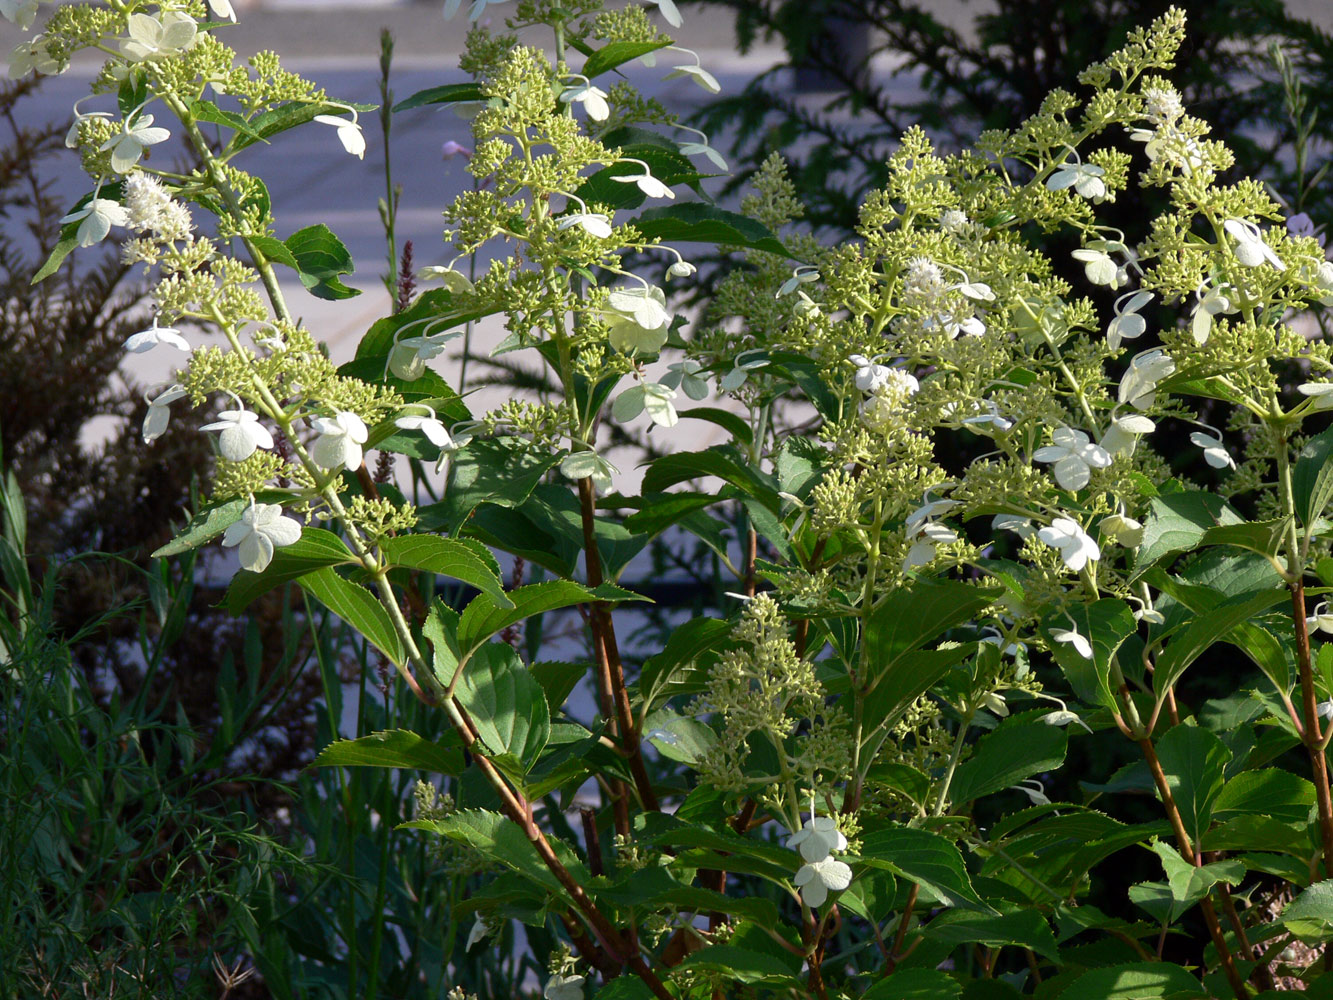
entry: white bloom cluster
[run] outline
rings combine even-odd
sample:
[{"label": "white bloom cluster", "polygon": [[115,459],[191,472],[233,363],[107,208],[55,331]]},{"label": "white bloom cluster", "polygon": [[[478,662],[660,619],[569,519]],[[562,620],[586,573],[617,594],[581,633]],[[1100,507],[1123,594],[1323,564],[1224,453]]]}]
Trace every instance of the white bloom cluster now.
[{"label": "white bloom cluster", "polygon": [[860,407],[861,420],[870,430],[883,433],[891,429],[900,419],[906,403],[919,389],[919,381],[908,372],[873,362],[861,355],[853,355],[848,359],[857,369],[854,381],[857,388],[867,395]]},{"label": "white bloom cluster", "polygon": [[183,204],[175,200],[159,180],[141,171],[134,171],[125,181],[125,207],[128,213],[127,227],[142,232],[149,232],[157,241],[168,242],[187,239],[195,227],[189,209]]},{"label": "white bloom cluster", "polygon": [[838,828],[835,818],[812,815],[801,828],[788,838],[788,846],[799,851],[805,863],[796,872],[792,882],[799,888],[802,903],[815,910],[825,903],[830,892],[837,892],[847,889],[852,879],[852,872],[849,866],[833,857],[832,852],[845,850],[849,843]]}]

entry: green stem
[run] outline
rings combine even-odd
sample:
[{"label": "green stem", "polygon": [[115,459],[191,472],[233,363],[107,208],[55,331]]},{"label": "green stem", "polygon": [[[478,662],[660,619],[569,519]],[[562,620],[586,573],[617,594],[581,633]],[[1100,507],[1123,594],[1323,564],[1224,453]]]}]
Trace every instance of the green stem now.
[{"label": "green stem", "polygon": [[964,716],[960,724],[941,785],[932,815],[936,817],[942,816],[948,804],[948,792],[960,760],[967,732],[975,713],[969,710]]}]

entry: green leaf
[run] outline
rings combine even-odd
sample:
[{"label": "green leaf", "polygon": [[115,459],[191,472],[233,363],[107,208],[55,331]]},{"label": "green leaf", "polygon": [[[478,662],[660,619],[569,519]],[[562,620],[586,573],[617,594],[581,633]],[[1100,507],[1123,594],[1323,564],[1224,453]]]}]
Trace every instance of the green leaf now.
[{"label": "green leaf", "polygon": [[1317,944],[1333,937],[1333,880],[1325,880],[1311,885],[1305,889],[1285,908],[1279,921],[1290,932],[1308,944]]},{"label": "green leaf", "polygon": [[772,980],[783,982],[793,979],[793,971],[790,965],[775,956],[728,945],[713,945],[692,953],[677,967],[683,972],[704,971],[722,973],[731,981],[748,984]]},{"label": "green leaf", "polygon": [[1165,962],[1141,962],[1094,969],[1075,979],[1058,995],[1064,1000],[1195,1000],[1209,997],[1210,993],[1182,966]]},{"label": "green leaf", "polygon": [[1243,772],[1229,779],[1219,793],[1213,805],[1213,818],[1222,821],[1238,815],[1262,815],[1287,823],[1305,823],[1315,799],[1315,788],[1310,781],[1278,767]]},{"label": "green leaf", "polygon": [[189,104],[189,113],[198,120],[227,127],[239,134],[247,137],[253,142],[262,142],[267,144],[268,140],[249,123],[244,117],[234,112],[225,111],[208,101],[197,99]]},{"label": "green leaf", "polygon": [[1215,643],[1222,640],[1237,627],[1259,613],[1286,599],[1287,592],[1281,588],[1237,596],[1225,601],[1206,613],[1194,617],[1188,626],[1172,638],[1157,660],[1154,675],[1154,685],[1159,703],[1165,700],[1167,693],[1188,667],[1204,652]]},{"label": "green leaf", "polygon": [[457,776],[462,773],[464,764],[461,750],[455,747],[444,747],[407,730],[389,730],[351,740],[339,740],[326,747],[313,761],[313,765],[350,767],[361,766],[414,769],[436,774]]},{"label": "green leaf", "polygon": [[953,802],[966,803],[1012,786],[1036,774],[1056,769],[1063,763],[1067,745],[1067,733],[1061,728],[1044,724],[1034,712],[1005,720],[975,745],[971,758],[959,766],[950,787],[950,797]]},{"label": "green leaf", "polygon": [[360,562],[338,536],[324,529],[305,526],[298,541],[291,545],[276,549],[272,561],[261,574],[242,569],[234,577],[224,599],[227,609],[236,616],[261,595],[317,569],[350,563]]},{"label": "green leaf", "polygon": [[554,711],[558,711],[564,704],[581,679],[589,675],[592,668],[589,664],[552,661],[540,661],[530,665],[529,672],[542,688],[549,707]]},{"label": "green leaf", "polygon": [[300,230],[283,242],[296,262],[295,268],[303,285],[316,297],[328,300],[346,299],[360,294],[359,290],[351,288],[341,282],[340,275],[353,273],[354,266],[349,252],[340,239],[323,222]]},{"label": "green leaf", "polygon": [[[1111,664],[1122,644],[1137,631],[1138,625],[1125,601],[1107,598],[1088,604],[1075,604],[1065,613],[1054,615],[1043,622],[1053,658],[1057,661],[1078,698],[1087,703],[1109,708],[1115,707],[1116,700],[1110,684]],[[1056,642],[1050,633],[1057,629],[1069,629],[1071,619],[1076,630],[1089,640],[1093,653],[1092,660],[1085,659],[1070,643]]]},{"label": "green leaf", "polygon": [[928,831],[903,827],[886,827],[863,834],[861,845],[861,861],[873,867],[885,868],[928,889],[947,907],[958,907],[990,913],[995,911],[978,896],[968,876],[958,849],[952,842],[939,835]]},{"label": "green leaf", "polygon": [[514,623],[544,612],[594,601],[614,601],[640,599],[628,591],[606,584],[592,590],[572,581],[549,581],[528,585],[508,592],[507,599],[512,606],[503,608],[488,594],[482,593],[472,600],[462,614],[458,629],[458,643],[464,659],[496,633]]},{"label": "green leaf", "polygon": [[989,914],[954,910],[941,914],[926,925],[923,932],[926,938],[954,945],[977,943],[990,947],[1016,946],[1030,949],[1035,953],[1058,963],[1059,951],[1055,938],[1045,919],[1037,910],[1023,910],[999,914]]},{"label": "green leaf", "polygon": [[[40,269],[33,275],[30,284],[37,284],[58,271],[65,258],[79,246],[77,232],[82,220],[77,220],[62,225],[58,242]],[[116,181],[101,186],[99,197],[120,202],[123,198],[124,186],[122,181]],[[90,192],[78,200],[70,209],[70,214],[88,205],[93,199],[97,192]]]},{"label": "green leaf", "polygon": [[475,440],[454,454],[450,461],[449,476],[444,500],[418,509],[419,529],[425,531],[443,531],[453,534],[481,503],[490,503],[509,508],[518,507],[528,498],[547,472],[561,460],[561,453],[547,451],[540,454],[526,445],[508,439]]},{"label": "green leaf", "polygon": [[1217,883],[1224,882],[1233,885],[1239,884],[1246,874],[1246,866],[1241,862],[1234,859],[1198,866],[1186,861],[1174,847],[1157,840],[1150,845],[1161,860],[1167,877],[1172,900],[1170,918],[1173,922],[1206,896]]},{"label": "green leaf", "polygon": [[1149,510],[1144,522],[1144,538],[1138,549],[1132,576],[1136,578],[1170,555],[1196,548],[1207,530],[1220,526],[1244,524],[1244,518],[1227,504],[1225,500],[1213,494],[1201,492],[1184,492],[1157,497],[1150,501]]},{"label": "green leaf", "polygon": [[243,513],[250,505],[249,498],[238,498],[198,512],[179,535],[153,552],[152,558],[163,558],[181,554],[204,545],[224,533],[227,528],[240,521]]},{"label": "green leaf", "polygon": [[770,230],[746,216],[720,209],[702,202],[689,202],[647,209],[630,222],[648,239],[659,238],[664,242],[691,242],[758,250],[788,258],[792,256]]},{"label": "green leaf", "polygon": [[471,585],[491,596],[500,608],[512,607],[512,603],[506,595],[498,564],[491,552],[479,543],[468,539],[444,538],[436,535],[412,534],[384,540],[379,547],[391,565],[421,570],[449,577]]},{"label": "green leaf", "polygon": [[401,666],[405,661],[405,654],[399,637],[386,610],[369,591],[342,578],[331,568],[327,567],[301,577],[298,581],[303,588],[361,634],[385,654],[392,663]]},{"label": "green leaf", "polygon": [[[400,828],[422,830],[442,835],[472,848],[487,858],[521,874],[527,880],[538,883],[559,898],[564,898],[564,891],[519,827],[512,820],[493,812],[474,809],[459,811],[441,819],[412,821],[402,824]],[[550,842],[558,855],[579,881],[586,881],[584,870],[563,842],[552,838]]]},{"label": "green leaf", "polygon": [[1215,734],[1195,726],[1175,725],[1157,742],[1156,749],[1168,785],[1187,833],[1196,844],[1207,829],[1212,816],[1213,802],[1222,790],[1226,765],[1232,754]]},{"label": "green leaf", "polygon": [[660,493],[679,483],[708,476],[714,476],[740,489],[744,495],[758,500],[773,513],[780,513],[783,503],[771,478],[753,469],[733,445],[720,445],[698,452],[681,452],[669,454],[652,462],[645,474],[642,488],[645,493]]},{"label": "green leaf", "polygon": [[479,84],[474,82],[444,85],[428,88],[418,91],[392,107],[393,114],[423,106],[471,102],[484,100]]},{"label": "green leaf", "polygon": [[1333,466],[1330,462],[1330,457],[1333,453],[1333,426],[1309,440],[1302,449],[1292,470],[1292,488],[1296,514],[1307,528],[1324,513],[1333,494]]},{"label": "green leaf", "polygon": [[543,690],[522,664],[515,649],[504,643],[491,643],[477,649],[465,667],[456,690],[459,702],[466,708],[480,738],[498,760],[523,774],[530,770],[548,741],[550,734],[550,714]]},{"label": "green leaf", "polygon": [[874,721],[874,728],[867,727],[866,740],[877,737],[889,726],[893,725],[912,704],[951,669],[977,652],[977,643],[966,643],[935,650],[920,650],[910,651],[894,658],[892,669],[878,673],[873,688],[863,695],[865,717]]},{"label": "green leaf", "polygon": [[901,968],[874,983],[869,989],[860,994],[862,1000],[957,1000],[963,989],[958,981],[945,973],[934,969],[912,968]]},{"label": "green leaf", "polygon": [[[707,421],[726,430],[736,440],[748,446],[752,440],[752,431],[747,421],[736,413],[715,407],[698,406],[678,412],[681,420],[694,419]],[[801,440],[796,437],[788,440]]]},{"label": "green leaf", "polygon": [[265,140],[290,129],[309,122],[319,114],[346,115],[349,107],[360,113],[376,110],[376,106],[371,104],[348,103],[302,102],[294,101],[260,113],[249,120],[249,133],[238,133],[230,144],[233,151],[246,148],[256,142],[251,133]]},{"label": "green leaf", "polygon": [[1226,639],[1246,654],[1270,680],[1279,691],[1289,694],[1293,685],[1292,675],[1294,663],[1287,645],[1265,628],[1253,623],[1244,623],[1232,629]]},{"label": "green leaf", "polygon": [[686,681],[685,676],[697,661],[710,660],[720,653],[734,647],[735,643],[731,638],[733,624],[723,620],[702,617],[689,619],[674,629],[661,652],[647,659],[640,674],[639,689],[646,703],[652,708],[663,691],[670,685],[685,687],[673,693],[697,693],[702,690],[703,677],[696,676]]},{"label": "green leaf", "polygon": [[693,765],[717,743],[717,737],[713,730],[703,722],[680,715],[669,709],[649,714],[643,725],[644,738],[650,742],[664,758]]},{"label": "green leaf", "polygon": [[669,40],[636,42],[625,41],[611,42],[594,51],[584,63],[582,74],[590,80],[619,66],[669,45]]}]

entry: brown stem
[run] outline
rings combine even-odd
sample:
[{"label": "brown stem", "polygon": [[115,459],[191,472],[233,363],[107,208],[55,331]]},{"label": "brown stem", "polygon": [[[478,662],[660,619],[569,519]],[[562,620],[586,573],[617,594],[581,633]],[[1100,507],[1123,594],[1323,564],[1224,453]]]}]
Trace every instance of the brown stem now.
[{"label": "brown stem", "polygon": [[1276,989],[1269,966],[1260,960],[1260,955],[1249,940],[1229,889],[1226,883],[1218,883],[1217,887],[1223,910],[1240,946],[1243,957],[1256,963],[1250,977],[1255,986],[1261,991]]},{"label": "brown stem", "polygon": [[604,875],[605,871],[596,823],[596,815],[593,809],[583,806],[579,811],[585,839],[590,874],[594,876]]},{"label": "brown stem", "polygon": [[[590,622],[599,677],[606,684],[603,708],[609,721],[613,721],[625,750],[637,793],[645,809],[656,812],[660,807],[643,760],[640,740],[625,684],[625,677],[610,611],[604,601],[592,604]],[[593,486],[590,477],[578,481],[584,540],[587,583],[591,589],[604,582],[595,532],[595,506]]]},{"label": "brown stem", "polygon": [[[1327,760],[1323,747],[1312,666],[1308,629],[1306,622],[1306,606],[1303,580],[1297,579],[1289,586],[1295,630],[1296,649],[1301,685],[1302,739],[1310,759],[1316,794],[1325,877],[1333,877],[1333,798],[1330,794]],[[1333,959],[1333,951],[1326,953],[1326,961]]]},{"label": "brown stem", "polygon": [[[1203,859],[1195,850],[1169,786],[1165,773],[1149,736],[1144,735],[1137,741],[1143,752],[1174,833],[1182,856],[1197,867],[1201,865]],[[1236,966],[1210,898],[1206,897],[1200,901],[1200,907],[1214,944],[1222,969],[1237,1000],[1248,1000],[1249,994]]]},{"label": "brown stem", "polygon": [[754,597],[756,592],[757,533],[752,524],[748,529],[746,542],[745,565],[744,592],[748,597]]},{"label": "brown stem", "polygon": [[902,950],[919,891],[919,884],[912,883],[909,893],[886,965],[885,975],[891,973],[900,959],[904,956]]},{"label": "brown stem", "polygon": [[1043,980],[1039,970],[1039,964],[1033,950],[1029,948],[1024,948],[1025,954],[1034,982],[1040,986]]}]

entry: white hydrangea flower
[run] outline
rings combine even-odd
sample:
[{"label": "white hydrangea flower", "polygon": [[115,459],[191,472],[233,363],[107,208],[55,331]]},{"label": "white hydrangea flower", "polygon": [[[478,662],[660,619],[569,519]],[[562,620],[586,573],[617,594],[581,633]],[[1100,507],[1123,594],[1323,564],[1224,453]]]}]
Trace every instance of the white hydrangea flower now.
[{"label": "white hydrangea flower", "polygon": [[816,267],[804,265],[793,270],[792,274],[779,288],[775,297],[783,297],[796,291],[800,285],[809,283],[819,280],[820,275]]},{"label": "white hydrangea flower", "polygon": [[618,396],[612,407],[612,417],[622,423],[626,423],[646,411],[651,421],[656,425],[668,428],[675,426],[679,418],[672,401],[676,398],[676,391],[671,387],[657,383],[646,382],[627,389]]},{"label": "white hydrangea flower", "polygon": [[705,399],[709,394],[709,387],[706,379],[697,374],[704,368],[699,361],[691,358],[669,364],[667,371],[659,381],[670,388],[678,388],[689,398],[698,401]]},{"label": "white hydrangea flower", "polygon": [[799,869],[793,879],[794,884],[800,889],[800,895],[803,903],[812,909],[817,909],[825,903],[831,891],[838,892],[847,889],[852,879],[852,871],[848,865],[828,855],[821,860],[807,863]]},{"label": "white hydrangea flower", "polygon": [[1310,616],[1306,620],[1307,628],[1316,628],[1328,634],[1333,634],[1333,612],[1330,612],[1328,602],[1324,601],[1317,605]]},{"label": "white hydrangea flower", "polygon": [[612,229],[609,217],[604,214],[596,213],[581,212],[563,216],[557,222],[557,228],[561,231],[577,226],[593,236],[600,238],[609,238],[612,234]]},{"label": "white hydrangea flower", "polygon": [[1075,629],[1059,629],[1051,631],[1052,637],[1056,642],[1071,645],[1080,656],[1085,659],[1093,659],[1093,651],[1089,640]]},{"label": "white hydrangea flower", "polygon": [[188,208],[172,197],[170,193],[158,179],[141,171],[133,171],[125,181],[125,204],[128,214],[128,227],[140,232],[151,231],[159,240],[166,241],[181,240],[187,238],[194,228],[193,219]]},{"label": "white hydrangea flower", "polygon": [[235,462],[244,461],[261,448],[271,450],[274,446],[274,440],[269,430],[261,424],[257,414],[241,407],[235,410],[221,411],[214,422],[204,425],[201,430],[219,433],[219,451],[225,459]]},{"label": "white hydrangea flower", "polygon": [[1136,519],[1118,513],[1109,515],[1098,522],[1101,535],[1126,548],[1137,548],[1142,542],[1145,527]]},{"label": "white hydrangea flower", "polygon": [[193,349],[176,328],[159,326],[154,316],[153,325],[148,329],[134,334],[125,341],[124,349],[131,353],[144,353],[162,345],[170,346],[189,354]]},{"label": "white hydrangea flower", "polygon": [[1109,286],[1113,290],[1118,287],[1120,268],[1104,247],[1091,246],[1073,250],[1071,256],[1084,264],[1085,275],[1092,284],[1100,286]]},{"label": "white hydrangea flower", "polygon": [[1114,350],[1118,350],[1123,340],[1138,339],[1146,330],[1146,320],[1137,313],[1154,299],[1154,293],[1140,290],[1120,296],[1114,306],[1115,315],[1107,330],[1107,345]]},{"label": "white hydrangea flower", "polygon": [[649,3],[657,6],[665,21],[674,28],[680,28],[683,23],[680,13],[673,0],[645,0]]},{"label": "white hydrangea flower", "polygon": [[1156,424],[1149,418],[1140,414],[1130,414],[1125,416],[1113,418],[1099,444],[1111,455],[1132,455],[1137,446],[1139,437],[1155,432]]},{"label": "white hydrangea flower", "polygon": [[231,0],[208,0],[209,7],[213,14],[217,17],[229,20],[234,23],[238,20],[232,5]]},{"label": "white hydrangea flower", "polygon": [[1072,163],[1064,162],[1047,178],[1046,187],[1050,190],[1064,190],[1072,186],[1080,197],[1099,203],[1107,197],[1107,189],[1103,179],[1105,172],[1103,168],[1092,164]]},{"label": "white hydrangea flower", "polygon": [[853,379],[857,389],[864,393],[873,393],[886,384],[890,376],[891,369],[887,366],[874,362],[861,355],[851,355],[847,360],[857,368]]},{"label": "white hydrangea flower", "polygon": [[1003,513],[993,516],[991,524],[992,529],[997,531],[1002,530],[1013,532],[1023,539],[1028,538],[1035,530],[1029,518],[1020,515],[1008,513]]},{"label": "white hydrangea flower", "polygon": [[906,539],[913,542],[903,560],[902,567],[904,572],[920,566],[928,565],[936,557],[936,547],[941,544],[949,544],[959,540],[956,532],[944,525],[934,522],[926,522],[908,530]]},{"label": "white hydrangea flower", "polygon": [[1225,221],[1222,226],[1226,232],[1235,242],[1232,249],[1237,260],[1246,267],[1258,267],[1267,262],[1280,271],[1285,270],[1286,265],[1276,253],[1264,240],[1261,232],[1256,224],[1247,220],[1233,218]]},{"label": "white hydrangea flower", "polygon": [[38,0],[0,0],[0,16],[14,23],[26,31],[31,27],[35,20],[39,5]]},{"label": "white hydrangea flower", "polygon": [[1215,435],[1200,431],[1190,433],[1190,442],[1203,450],[1205,460],[1211,467],[1219,469],[1228,468],[1235,468],[1235,461],[1224,446],[1220,437]]},{"label": "white hydrangea flower", "polygon": [[1083,529],[1079,523],[1069,518],[1056,517],[1050,525],[1040,528],[1037,533],[1039,540],[1059,551],[1062,560],[1069,569],[1076,572],[1081,571],[1089,561],[1096,561],[1100,559],[1100,550],[1096,542]]},{"label": "white hydrangea flower", "polygon": [[84,207],[74,210],[60,220],[62,224],[80,223],[76,231],[76,237],[81,247],[91,246],[103,240],[109,233],[112,226],[126,226],[130,220],[127,209],[114,200],[94,197]]},{"label": "white hydrangea flower", "polygon": [[685,156],[703,155],[721,171],[726,172],[729,168],[724,157],[705,142],[687,142],[679,145],[679,151]]},{"label": "white hydrangea flower", "polygon": [[1010,790],[1020,791],[1025,794],[1034,806],[1042,806],[1051,804],[1051,801],[1044,792],[1044,786],[1035,779],[1026,779],[1017,785],[1009,786]]},{"label": "white hydrangea flower", "polygon": [[63,63],[52,55],[49,49],[49,41],[44,34],[38,34],[28,41],[20,43],[15,47],[10,56],[8,72],[11,79],[20,79],[32,71],[42,75],[57,75],[63,72],[65,67]]},{"label": "white hydrangea flower", "polygon": [[1333,409],[1333,382],[1326,383],[1304,383],[1297,386],[1297,391],[1311,399],[1312,403],[1311,409],[1317,411]]},{"label": "white hydrangea flower", "polygon": [[1038,449],[1033,456],[1035,461],[1054,464],[1054,473],[1057,483],[1066,490],[1077,491],[1088,485],[1092,468],[1105,468],[1111,465],[1111,456],[1104,448],[1091,442],[1089,436],[1083,431],[1062,426],[1052,432],[1052,444]]},{"label": "white hydrangea flower", "polygon": [[356,113],[353,109],[353,118],[349,120],[341,117],[321,114],[314,116],[313,120],[335,128],[339,140],[347,153],[363,160],[366,149],[366,140],[357,119]]},{"label": "white hydrangea flower", "polygon": [[424,283],[440,281],[451,294],[465,294],[474,292],[473,282],[466,276],[449,266],[431,265],[420,268],[416,273],[417,280]]},{"label": "white hydrangea flower", "polygon": [[930,500],[926,499],[921,506],[912,511],[905,519],[904,526],[908,532],[913,532],[921,525],[961,505],[960,501],[949,499]]},{"label": "white hydrangea flower", "polygon": [[239,555],[242,568],[257,573],[262,572],[270,563],[276,548],[294,544],[301,537],[301,525],[294,519],[283,515],[283,508],[276,504],[257,504],[253,503],[245,510],[240,521],[234,523],[225,530],[222,543],[225,548],[239,546]]},{"label": "white hydrangea flower", "polygon": [[443,352],[445,344],[461,335],[455,332],[442,334],[408,337],[396,342],[390,352],[388,366],[395,375],[406,381],[415,381],[423,375],[426,369],[426,362],[438,356]]},{"label": "white hydrangea flower", "polygon": [[120,42],[122,55],[130,62],[160,59],[173,57],[193,47],[198,40],[198,26],[194,19],[178,11],[164,11],[160,18],[142,13],[131,14],[128,23],[129,38]]},{"label": "white hydrangea flower", "polygon": [[610,490],[613,482],[612,476],[621,470],[592,450],[583,450],[570,453],[560,464],[559,468],[562,475],[571,480],[590,478],[596,491],[605,493]]},{"label": "white hydrangea flower", "polygon": [[111,150],[111,166],[116,173],[125,174],[134,169],[148,147],[165,141],[170,138],[170,132],[164,128],[153,126],[154,116],[150,114],[139,114],[128,117],[122,122],[120,134],[112,136],[100,147],[101,151]]},{"label": "white hydrangea flower", "polygon": [[1314,276],[1315,284],[1321,294],[1318,301],[1325,306],[1333,306],[1333,262],[1325,260],[1318,265]]},{"label": "white hydrangea flower", "polygon": [[316,417],[310,423],[317,436],[309,447],[310,455],[315,464],[326,469],[342,468],[352,472],[361,466],[363,458],[362,445],[368,440],[368,431],[360,416],[350,411],[339,411],[332,417]]},{"label": "white hydrangea flower", "polygon": [[1045,724],[1059,727],[1063,727],[1075,723],[1092,732],[1091,727],[1086,724],[1078,714],[1066,708],[1049,713],[1040,720]]},{"label": "white hydrangea flower", "polygon": [[1173,359],[1160,348],[1154,348],[1135,356],[1131,361],[1129,368],[1122,377],[1119,388],[1118,401],[1140,410],[1150,408],[1156,400],[1157,383],[1175,372],[1176,365]]},{"label": "white hydrangea flower", "polygon": [[815,862],[828,857],[832,851],[845,851],[849,843],[838,827],[836,821],[833,817],[811,815],[802,828],[789,836],[787,842],[788,847],[799,850],[803,859],[808,862]]},{"label": "white hydrangea flower", "polygon": [[870,430],[882,433],[890,429],[900,418],[907,400],[919,390],[919,381],[912,375],[899,369],[889,369],[889,373],[882,384],[862,402],[859,411],[860,419]]},{"label": "white hydrangea flower", "polygon": [[1173,124],[1184,114],[1184,106],[1178,93],[1172,87],[1150,87],[1144,89],[1142,96],[1145,101],[1145,116],[1156,125]]},{"label": "white hydrangea flower", "polygon": [[645,196],[652,198],[675,199],[675,192],[660,180],[652,176],[645,166],[644,173],[625,176],[617,176],[609,178],[613,181],[621,183],[634,183]]},{"label": "white hydrangea flower", "polygon": [[957,235],[966,231],[971,224],[966,214],[959,209],[947,209],[940,215],[939,225],[942,230]]},{"label": "white hydrangea flower", "polygon": [[142,427],[142,436],[145,443],[150,444],[164,435],[169,425],[170,417],[170,404],[188,395],[187,391],[179,385],[171,385],[156,396],[151,398],[145,393],[145,400],[149,403]]},{"label": "white hydrangea flower", "polygon": [[978,412],[971,416],[962,419],[962,424],[969,427],[990,426],[1001,432],[1008,431],[1014,426],[1014,422],[1000,413],[998,406],[993,400],[986,399],[974,402],[973,407]]},{"label": "white hydrangea flower", "polygon": [[409,414],[396,419],[395,424],[399,429],[420,431],[431,443],[442,449],[453,449],[454,441],[445,425],[431,411],[430,415]]},{"label": "white hydrangea flower", "polygon": [[564,90],[560,96],[560,101],[566,104],[581,103],[592,121],[604,121],[609,117],[610,109],[607,99],[609,94],[585,79]]},{"label": "white hydrangea flower", "polygon": [[668,268],[667,275],[670,278],[683,278],[693,276],[697,271],[696,266],[680,258]]},{"label": "white hydrangea flower", "polygon": [[1007,717],[1010,713],[1005,697],[1000,692],[992,691],[984,693],[979,700],[979,707],[988,711],[1001,718]]},{"label": "white hydrangea flower", "polygon": [[748,380],[750,373],[757,371],[767,366],[769,362],[763,351],[759,350],[743,351],[734,358],[732,370],[722,377],[719,382],[721,390],[731,392],[736,391]]},{"label": "white hydrangea flower", "polygon": [[928,257],[920,256],[909,260],[904,272],[902,297],[905,302],[927,306],[935,305],[947,290],[943,269],[935,262]]},{"label": "white hydrangea flower", "polygon": [[640,355],[657,353],[665,343],[670,330],[671,314],[667,311],[665,293],[659,288],[647,285],[613,289],[607,296],[607,311],[603,314],[611,345],[622,353]]},{"label": "white hydrangea flower", "polygon": [[699,65],[686,65],[675,66],[671,72],[662,79],[666,81],[683,77],[689,78],[708,93],[717,95],[721,90],[720,84],[713,75]]},{"label": "white hydrangea flower", "polygon": [[1204,283],[1196,292],[1196,302],[1191,312],[1191,333],[1196,344],[1202,346],[1206,344],[1210,336],[1215,316],[1236,313],[1237,309],[1233,304],[1229,294],[1231,291],[1230,286],[1224,285],[1214,287]]},{"label": "white hydrangea flower", "polygon": [[465,944],[465,951],[469,951],[477,944],[484,940],[492,931],[492,929],[479,913],[474,916],[474,923],[470,931]]}]

